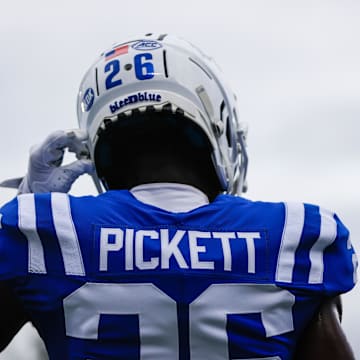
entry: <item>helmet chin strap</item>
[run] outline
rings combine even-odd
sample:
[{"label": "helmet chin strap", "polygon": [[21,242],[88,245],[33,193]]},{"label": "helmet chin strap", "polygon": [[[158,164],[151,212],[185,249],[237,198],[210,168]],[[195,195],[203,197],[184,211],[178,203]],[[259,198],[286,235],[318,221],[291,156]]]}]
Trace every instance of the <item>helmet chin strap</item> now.
[{"label": "helmet chin strap", "polygon": [[96,188],[99,194],[103,193],[104,192],[104,188],[101,183],[96,173],[92,175],[92,178]]},{"label": "helmet chin strap", "polygon": [[239,175],[240,177],[237,190],[237,193],[241,194],[242,192],[246,192],[247,190],[247,185],[246,178],[248,163],[248,156],[246,148],[246,144],[247,128],[245,125],[244,127],[237,130],[237,142],[239,147],[240,145],[240,149],[239,153],[241,158],[240,168],[239,170],[240,174]]}]

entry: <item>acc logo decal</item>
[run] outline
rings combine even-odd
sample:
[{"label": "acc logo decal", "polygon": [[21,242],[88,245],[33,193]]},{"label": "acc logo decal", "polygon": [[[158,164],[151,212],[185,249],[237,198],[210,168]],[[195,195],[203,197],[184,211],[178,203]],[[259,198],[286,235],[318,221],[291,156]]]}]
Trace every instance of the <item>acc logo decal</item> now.
[{"label": "acc logo decal", "polygon": [[162,46],[159,42],[152,40],[142,40],[138,41],[134,44],[132,46],[133,49],[142,51],[145,50],[153,50],[161,48]]},{"label": "acc logo decal", "polygon": [[84,105],[84,109],[86,112],[90,110],[94,102],[95,96],[94,90],[91,88],[88,88],[85,92],[82,101]]}]

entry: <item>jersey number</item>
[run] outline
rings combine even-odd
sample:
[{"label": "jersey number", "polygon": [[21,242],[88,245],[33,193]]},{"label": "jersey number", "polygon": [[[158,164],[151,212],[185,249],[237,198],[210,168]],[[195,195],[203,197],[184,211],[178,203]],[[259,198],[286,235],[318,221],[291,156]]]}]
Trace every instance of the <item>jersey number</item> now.
[{"label": "jersey number", "polygon": [[[138,54],[134,56],[134,65],[135,75],[138,80],[145,80],[150,79],[154,77],[154,64],[149,60],[152,60],[152,54],[148,53],[141,53],[143,54]],[[120,73],[121,68],[120,67],[120,59],[116,59],[111,61],[106,64],[104,69],[105,73],[109,73],[105,80],[105,86],[107,90],[122,84],[122,80],[116,76]]]},{"label": "jersey number", "polygon": [[[117,284],[107,283],[86,283],[63,300],[67,336],[84,339],[98,339],[98,328],[101,314],[136,314],[139,319],[140,349],[140,360],[156,359],[160,360],[177,359],[179,353],[177,317],[177,305],[175,301],[152,283]],[[226,328],[227,314],[241,314],[260,313],[263,326],[267,337],[275,336],[293,330],[292,307],[294,303],[294,297],[290,292],[278,288],[274,285],[232,284],[213,284],[189,304],[189,316],[190,356],[192,360],[202,360],[229,359],[228,340]],[[265,358],[271,360],[280,359],[279,357]],[[281,307],[273,305],[281,303]]]}]

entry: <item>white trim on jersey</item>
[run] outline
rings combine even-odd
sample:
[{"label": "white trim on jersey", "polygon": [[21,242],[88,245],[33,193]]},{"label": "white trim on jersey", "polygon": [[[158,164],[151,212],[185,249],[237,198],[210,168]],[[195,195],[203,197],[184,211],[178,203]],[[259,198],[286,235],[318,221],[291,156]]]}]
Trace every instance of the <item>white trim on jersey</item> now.
[{"label": "white trim on jersey", "polygon": [[67,194],[61,193],[51,193],[51,205],[55,229],[59,243],[64,262],[65,272],[68,275],[76,275],[85,276],[85,271],[81,251],[78,238],[72,218],[70,207],[69,198]]},{"label": "white trim on jersey", "polygon": [[28,241],[28,269],[29,273],[40,273],[45,274],[47,273],[45,264],[44,251],[40,238],[37,231],[36,220],[35,201],[34,194],[28,193],[30,194],[24,194],[18,197],[18,226],[21,232],[24,234]]},{"label": "white trim on jersey", "polygon": [[329,246],[335,241],[337,234],[337,224],[334,218],[334,214],[327,210],[320,208],[321,223],[320,228],[320,232],[319,236],[317,240],[312,247],[309,254],[311,265],[308,282],[311,284],[320,284],[323,282],[324,264],[323,254],[325,249]]},{"label": "white trim on jersey", "polygon": [[305,215],[305,209],[303,203],[285,203],[285,222],[281,242],[276,272],[276,281],[281,282],[292,283],[293,271],[295,263],[295,253],[299,245],[304,225]]},{"label": "white trim on jersey", "polygon": [[184,184],[174,183],[150,183],[140,185],[133,188],[130,191],[135,198],[140,201],[174,213],[187,212],[197,208],[201,206],[209,204],[209,200],[203,192],[192,186]]}]

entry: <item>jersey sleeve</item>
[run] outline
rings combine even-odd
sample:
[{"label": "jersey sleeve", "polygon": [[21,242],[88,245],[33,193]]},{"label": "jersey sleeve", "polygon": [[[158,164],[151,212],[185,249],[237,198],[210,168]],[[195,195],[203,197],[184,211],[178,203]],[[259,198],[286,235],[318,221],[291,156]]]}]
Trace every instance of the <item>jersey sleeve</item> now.
[{"label": "jersey sleeve", "polygon": [[27,243],[26,238],[19,228],[18,205],[18,198],[15,198],[0,209],[0,279],[8,279],[13,278],[26,272],[27,252]]},{"label": "jersey sleeve", "polygon": [[[334,222],[334,235],[335,240],[327,247],[324,250],[324,272],[323,281],[326,294],[331,296],[351,290],[354,286],[357,280],[357,264],[358,266],[357,256],[351,243],[349,231],[341,221],[336,214],[328,212],[327,215],[329,219],[328,222]],[[317,276],[315,271],[314,277],[315,281]],[[316,261],[316,255],[314,260]]]},{"label": "jersey sleeve", "polygon": [[280,286],[291,288],[299,288],[311,292],[316,292],[320,295],[327,296],[334,296],[348,291],[354,287],[356,280],[357,258],[354,250],[351,244],[349,231],[335,213],[315,205],[296,203],[285,203],[285,221],[279,250],[276,273],[276,280]]}]

